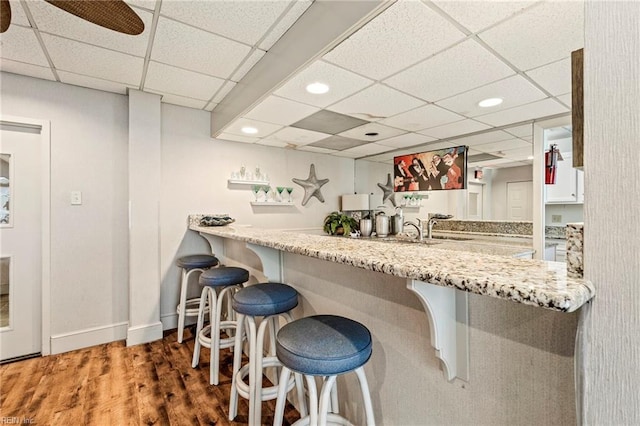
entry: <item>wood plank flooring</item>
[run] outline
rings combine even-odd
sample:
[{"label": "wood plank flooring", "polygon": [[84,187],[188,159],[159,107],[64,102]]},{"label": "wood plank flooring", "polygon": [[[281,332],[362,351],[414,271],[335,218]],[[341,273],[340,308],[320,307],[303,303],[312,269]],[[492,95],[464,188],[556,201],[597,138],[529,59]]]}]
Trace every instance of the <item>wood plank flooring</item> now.
[{"label": "wood plank flooring", "polygon": [[[184,344],[177,344],[175,330],[165,334],[164,340],[126,348],[124,342],[116,342],[57,355],[26,360],[0,366],[0,418],[24,424],[63,425],[247,425],[248,403],[241,397],[237,417],[232,423],[228,419],[228,412],[233,356],[229,349],[221,351],[220,385],[209,386],[209,349],[202,349],[200,365],[195,369],[190,368],[194,340],[187,330]],[[272,425],[275,400],[263,403],[262,424]],[[289,425],[299,417],[297,411],[288,403],[284,424]]]}]

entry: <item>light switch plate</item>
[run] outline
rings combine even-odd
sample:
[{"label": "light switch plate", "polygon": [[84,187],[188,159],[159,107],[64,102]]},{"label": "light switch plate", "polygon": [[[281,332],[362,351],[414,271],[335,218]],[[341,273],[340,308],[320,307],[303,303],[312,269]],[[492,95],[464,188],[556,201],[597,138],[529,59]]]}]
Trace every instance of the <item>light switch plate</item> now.
[{"label": "light switch plate", "polygon": [[71,191],[71,198],[70,196],[71,201],[71,205],[82,205],[82,192],[80,191]]},{"label": "light switch plate", "polygon": [[562,221],[562,215],[552,215],[552,223],[561,223]]}]

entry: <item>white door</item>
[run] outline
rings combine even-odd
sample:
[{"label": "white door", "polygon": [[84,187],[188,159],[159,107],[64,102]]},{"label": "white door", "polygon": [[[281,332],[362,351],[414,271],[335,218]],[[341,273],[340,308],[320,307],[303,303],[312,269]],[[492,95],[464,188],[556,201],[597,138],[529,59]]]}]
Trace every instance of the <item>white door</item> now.
[{"label": "white door", "polygon": [[483,220],[483,184],[476,184],[469,182],[468,187],[467,212],[467,219],[472,220]]},{"label": "white door", "polygon": [[532,181],[526,181],[522,182],[507,182],[507,220],[516,221],[531,221],[533,216],[532,199]]},{"label": "white door", "polygon": [[42,239],[42,194],[41,139],[40,130],[0,124],[0,153],[2,177],[2,219],[0,225],[0,247],[2,292],[0,310],[0,361],[41,352],[41,333]]}]

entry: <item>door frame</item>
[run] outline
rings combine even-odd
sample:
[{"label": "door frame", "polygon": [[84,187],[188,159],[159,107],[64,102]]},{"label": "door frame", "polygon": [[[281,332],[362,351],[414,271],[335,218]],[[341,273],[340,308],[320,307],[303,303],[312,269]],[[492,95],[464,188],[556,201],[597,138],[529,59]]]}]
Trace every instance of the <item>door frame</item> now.
[{"label": "door frame", "polygon": [[51,157],[50,126],[50,121],[9,115],[4,114],[0,114],[0,123],[5,124],[9,124],[14,126],[40,129],[41,143],[41,155],[40,159],[42,174],[42,197],[41,201],[42,211],[41,249],[42,259],[41,298],[42,324],[41,322],[41,353],[43,356],[50,355],[51,351],[50,339],[51,331],[51,323],[50,319],[51,311],[50,293],[51,281],[51,231],[50,210],[51,190],[50,186],[51,178],[51,166],[50,161]]}]

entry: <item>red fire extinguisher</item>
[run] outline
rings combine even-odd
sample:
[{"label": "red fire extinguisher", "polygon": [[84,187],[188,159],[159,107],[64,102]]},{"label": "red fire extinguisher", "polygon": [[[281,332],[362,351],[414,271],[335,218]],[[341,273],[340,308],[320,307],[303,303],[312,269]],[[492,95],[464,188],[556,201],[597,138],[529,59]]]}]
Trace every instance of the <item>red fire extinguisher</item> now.
[{"label": "red fire extinguisher", "polygon": [[561,155],[557,146],[554,144],[550,146],[550,150],[545,152],[545,184],[556,184],[556,176],[557,162],[562,159]]}]

